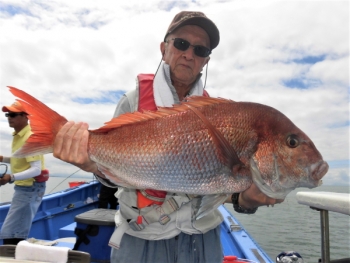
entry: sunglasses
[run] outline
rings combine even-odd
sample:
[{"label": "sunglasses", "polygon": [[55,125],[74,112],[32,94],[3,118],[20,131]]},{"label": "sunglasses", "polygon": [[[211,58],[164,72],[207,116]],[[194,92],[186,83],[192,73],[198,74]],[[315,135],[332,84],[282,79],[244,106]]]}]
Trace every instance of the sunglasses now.
[{"label": "sunglasses", "polygon": [[9,112],[10,113],[5,113],[5,117],[9,117],[14,118],[19,115],[23,115],[23,113],[19,113]]},{"label": "sunglasses", "polygon": [[208,48],[204,46],[200,45],[193,45],[188,42],[188,41],[181,38],[172,38],[174,47],[178,49],[178,50],[185,51],[191,46],[193,47],[194,53],[196,56],[203,57],[207,57],[211,54],[211,50]]}]

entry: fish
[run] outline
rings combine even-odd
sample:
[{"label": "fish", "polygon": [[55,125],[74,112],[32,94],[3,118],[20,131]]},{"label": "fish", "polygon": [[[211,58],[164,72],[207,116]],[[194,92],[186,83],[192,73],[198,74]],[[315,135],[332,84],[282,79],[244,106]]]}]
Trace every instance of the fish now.
[{"label": "fish", "polygon": [[[217,207],[230,194],[244,191],[254,182],[266,196],[277,199],[284,199],[288,193],[298,187],[314,188],[322,184],[322,179],[328,170],[328,165],[309,137],[281,112],[269,106],[251,102],[236,102],[228,99],[194,96],[188,97],[186,101],[172,107],[161,107],[156,111],[146,111],[123,114],[107,122],[101,128],[89,130],[88,155],[109,180],[119,186],[137,189],[148,189],[206,197],[211,196],[202,205],[202,212],[212,206]],[[10,92],[19,99],[28,114],[33,134],[29,138],[23,147],[16,152],[15,156],[20,157],[53,152],[53,144],[56,134],[68,120],[32,96],[19,89],[9,86]]]}]

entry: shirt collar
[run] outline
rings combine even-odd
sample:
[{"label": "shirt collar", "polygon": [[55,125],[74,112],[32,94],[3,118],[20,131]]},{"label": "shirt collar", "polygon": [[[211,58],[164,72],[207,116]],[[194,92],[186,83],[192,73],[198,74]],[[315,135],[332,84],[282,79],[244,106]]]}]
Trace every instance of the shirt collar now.
[{"label": "shirt collar", "polygon": [[23,137],[29,130],[30,132],[30,126],[29,124],[27,125],[20,131],[18,133],[14,132],[13,131],[13,136],[17,135],[21,137]]},{"label": "shirt collar", "polygon": [[[166,82],[167,82],[168,86],[169,86],[174,98],[174,102],[177,104],[181,103],[180,102],[180,101],[177,94],[176,90],[171,81],[170,67],[168,64],[164,63],[162,63],[163,65],[163,70]],[[195,85],[200,79],[202,75],[202,73],[199,73],[196,80],[195,81],[192,86],[190,91],[189,92],[190,95],[193,89]]]}]

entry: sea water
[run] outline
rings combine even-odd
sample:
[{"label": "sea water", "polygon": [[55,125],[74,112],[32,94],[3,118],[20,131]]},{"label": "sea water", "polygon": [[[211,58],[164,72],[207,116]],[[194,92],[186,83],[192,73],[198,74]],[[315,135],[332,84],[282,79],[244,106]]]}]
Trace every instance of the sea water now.
[{"label": "sea water", "polygon": [[[284,202],[273,207],[260,207],[256,213],[252,215],[241,214],[234,212],[231,204],[225,205],[249,233],[273,260],[281,251],[297,251],[304,259],[305,263],[317,263],[321,255],[320,212],[311,209],[307,206],[298,204],[296,197],[297,191],[322,191],[342,193],[349,193],[349,186],[322,186],[314,189],[309,189],[301,188],[290,193]],[[330,251],[331,259],[350,257],[350,216],[332,212],[329,212],[330,240]],[[89,181],[93,180],[93,175],[89,178],[74,178],[50,177],[47,185],[46,194],[59,191],[69,187],[69,182],[76,181]],[[0,187],[0,202],[10,202],[13,194],[13,185],[8,184]]]},{"label": "sea water", "polygon": [[[300,188],[291,192],[287,197],[284,202],[273,207],[260,207],[256,213],[252,215],[241,214],[234,212],[231,204],[225,204],[228,209],[239,221],[243,226],[272,259],[275,260],[277,255],[283,251],[297,251],[303,258],[305,263],[317,263],[319,258],[321,258],[321,240],[320,217],[320,212],[314,210],[307,206],[298,203],[296,197],[296,193],[300,191],[319,191],[343,193],[349,193],[349,186],[322,186],[314,189]],[[331,259],[336,259],[350,257],[350,216],[329,211],[330,252]]]}]

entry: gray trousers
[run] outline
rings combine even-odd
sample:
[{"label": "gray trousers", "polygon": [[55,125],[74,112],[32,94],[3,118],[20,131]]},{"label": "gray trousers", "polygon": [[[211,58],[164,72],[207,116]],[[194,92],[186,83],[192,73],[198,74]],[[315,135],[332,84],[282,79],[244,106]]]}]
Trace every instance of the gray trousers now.
[{"label": "gray trousers", "polygon": [[198,234],[190,235],[183,233],[181,233],[177,236],[170,239],[153,241],[138,238],[125,234],[123,235],[119,249],[112,249],[111,256],[111,263],[125,263],[129,262],[138,263],[219,263],[223,261],[223,254],[220,237],[220,225],[214,229],[209,231],[205,234]]}]

